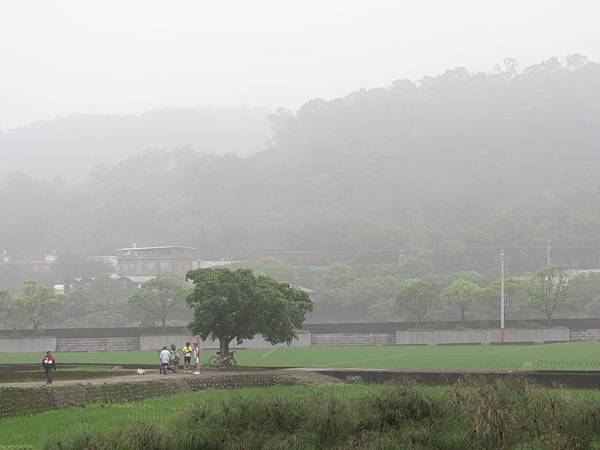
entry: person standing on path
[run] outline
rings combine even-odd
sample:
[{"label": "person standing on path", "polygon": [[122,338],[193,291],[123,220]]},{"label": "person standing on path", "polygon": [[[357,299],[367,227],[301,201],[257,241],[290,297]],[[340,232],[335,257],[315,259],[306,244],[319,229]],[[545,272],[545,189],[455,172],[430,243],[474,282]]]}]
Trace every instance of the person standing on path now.
[{"label": "person standing on path", "polygon": [[194,349],[195,366],[195,370],[194,374],[199,374],[200,366],[200,347],[198,342],[194,342]]},{"label": "person standing on path", "polygon": [[167,372],[169,367],[169,363],[171,358],[171,354],[167,348],[165,345],[160,353],[161,373],[162,373],[167,376]]},{"label": "person standing on path", "polygon": [[46,376],[46,384],[48,385],[52,384],[53,380],[54,371],[56,370],[56,361],[54,356],[53,356],[51,351],[47,351],[46,355],[43,357],[42,364],[42,368],[44,369]]},{"label": "person standing on path", "polygon": [[181,352],[182,351],[184,358],[184,373],[191,373],[191,359],[193,351],[193,349],[190,343],[191,342],[186,342],[186,343],[182,348]]},{"label": "person standing on path", "polygon": [[176,346],[173,342],[170,347],[171,347],[171,363],[170,368],[174,373],[178,372],[180,361],[179,351],[177,350]]}]

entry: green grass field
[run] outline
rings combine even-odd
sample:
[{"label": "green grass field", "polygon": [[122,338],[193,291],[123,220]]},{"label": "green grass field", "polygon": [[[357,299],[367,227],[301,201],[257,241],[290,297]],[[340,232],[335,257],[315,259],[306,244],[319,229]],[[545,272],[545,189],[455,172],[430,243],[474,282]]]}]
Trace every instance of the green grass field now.
[{"label": "green grass field", "polygon": [[[563,370],[600,370],[600,344],[588,342],[574,342],[542,345],[464,346],[435,346],[319,347],[278,347],[271,349],[242,349],[235,354],[239,365],[246,366],[279,367],[320,367],[393,368],[428,369],[514,369]],[[69,353],[57,353],[57,364],[64,363],[131,364],[153,364],[158,362],[158,353],[153,351],[133,351],[127,352]],[[19,363],[38,363],[43,355],[32,353],[12,354],[0,353],[0,364]],[[206,350],[201,354],[204,362],[215,352]]]},{"label": "green grass field", "polygon": [[41,446],[45,440],[55,434],[66,435],[80,431],[84,428],[108,433],[117,430],[126,424],[137,422],[153,422],[166,424],[188,404],[195,400],[203,400],[210,404],[219,403],[225,400],[243,396],[248,398],[269,396],[298,397],[325,390],[333,390],[341,396],[358,396],[370,390],[381,389],[377,386],[355,385],[330,385],[332,386],[296,387],[273,387],[268,389],[252,388],[233,390],[211,390],[151,399],[141,402],[108,405],[100,404],[89,405],[84,408],[72,408],[64,410],[49,411],[38,415],[12,418],[0,421],[0,447],[12,445],[31,445],[37,447]]},{"label": "green grass field", "polygon": [[[33,416],[16,417],[0,421],[0,449],[21,446],[41,447],[55,436],[67,437],[83,432],[99,433],[103,435],[110,435],[128,425],[153,423],[172,428],[178,424],[187,407],[193,402],[202,400],[210,410],[221,408],[235,399],[279,401],[311,398],[318,399],[325,398],[354,399],[371,398],[383,393],[391,387],[383,385],[338,384],[313,386],[282,386],[267,388],[249,388],[234,390],[210,390],[151,399],[140,402],[120,404],[98,404],[46,412]],[[587,405],[592,408],[600,402],[600,392],[592,391],[537,390],[532,397],[547,396],[548,400],[557,405],[557,416],[566,413],[579,414],[580,409]],[[427,398],[441,401],[438,405],[448,405],[452,387],[409,387],[410,391],[420,390]],[[444,426],[444,420],[450,417],[445,413],[443,417],[433,418],[433,424],[439,426],[441,434],[451,435],[456,432],[457,421],[451,418]],[[421,437],[431,432],[431,425],[425,425],[420,433],[416,421],[410,421],[400,427],[403,431],[412,432]],[[399,405],[393,402],[394,408],[428,408],[427,404],[416,402]],[[473,424],[463,423],[465,437],[472,435]],[[473,448],[468,445],[460,447],[455,444],[443,447],[429,446],[425,448]],[[550,416],[543,407],[538,413],[548,420]],[[322,404],[315,409],[315,414],[323,413]],[[545,446],[519,447],[520,448],[551,448]],[[512,389],[504,386],[504,396]],[[364,412],[361,405],[358,412],[358,417]],[[583,421],[591,427],[596,422]],[[589,409],[584,408],[581,412],[583,417]],[[563,404],[565,399],[570,400],[570,405]],[[404,448],[424,448],[413,445]],[[560,428],[562,424],[553,424]],[[462,395],[463,400],[469,397]]]}]

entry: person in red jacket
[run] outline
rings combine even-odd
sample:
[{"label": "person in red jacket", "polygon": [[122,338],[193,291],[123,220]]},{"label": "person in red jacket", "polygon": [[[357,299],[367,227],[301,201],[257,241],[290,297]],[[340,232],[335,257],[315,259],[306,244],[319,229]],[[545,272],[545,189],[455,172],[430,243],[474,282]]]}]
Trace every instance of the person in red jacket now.
[{"label": "person in red jacket", "polygon": [[52,384],[54,372],[56,369],[56,361],[54,356],[53,356],[51,351],[47,351],[47,352],[42,361],[42,368],[44,369],[46,376],[46,385]]}]

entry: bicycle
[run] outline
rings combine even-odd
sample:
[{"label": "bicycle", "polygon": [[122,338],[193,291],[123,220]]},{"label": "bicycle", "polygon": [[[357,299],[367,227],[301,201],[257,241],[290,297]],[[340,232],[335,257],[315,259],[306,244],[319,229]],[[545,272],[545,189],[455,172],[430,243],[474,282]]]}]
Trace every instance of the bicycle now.
[{"label": "bicycle", "polygon": [[226,354],[222,352],[218,351],[216,355],[210,357],[208,361],[208,366],[211,368],[230,368],[232,369],[237,368],[237,362],[235,358],[235,351],[230,352]]}]

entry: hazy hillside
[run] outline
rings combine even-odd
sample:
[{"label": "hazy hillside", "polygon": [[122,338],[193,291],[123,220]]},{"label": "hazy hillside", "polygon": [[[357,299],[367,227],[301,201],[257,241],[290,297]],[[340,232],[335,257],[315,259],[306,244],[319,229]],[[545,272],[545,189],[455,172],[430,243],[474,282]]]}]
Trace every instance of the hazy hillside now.
[{"label": "hazy hillside", "polygon": [[311,100],[295,114],[280,111],[273,119],[275,132],[271,148],[245,159],[233,155],[213,156],[190,151],[165,151],[139,154],[111,168],[94,171],[93,180],[72,188],[60,183],[43,183],[22,177],[10,177],[0,193],[0,208],[7,216],[0,224],[0,247],[26,253],[57,247],[73,252],[104,253],[131,242],[146,244],[179,243],[196,246],[204,255],[242,257],[258,248],[315,249],[338,259],[355,258],[388,259],[400,250],[429,259],[437,270],[488,269],[496,265],[499,246],[511,247],[511,267],[535,268],[545,252],[532,250],[551,239],[555,247],[571,247],[573,251],[554,252],[557,260],[580,266],[597,266],[600,260],[600,152],[600,66],[575,55],[562,64],[555,58],[517,73],[513,60],[492,74],[471,73],[461,68],[417,82],[397,81],[390,87],[356,92],[338,100]]},{"label": "hazy hillside", "polygon": [[0,134],[0,176],[19,170],[35,177],[50,179],[57,176],[70,180],[81,180],[87,178],[91,169],[100,164],[113,165],[127,157],[147,149],[190,148],[200,152],[217,154],[234,153],[243,156],[262,150],[267,146],[272,133],[267,117],[269,111],[259,108],[205,108],[189,108],[156,110],[137,115],[126,116],[112,115],[73,115],[34,123],[28,126],[12,129]]}]

